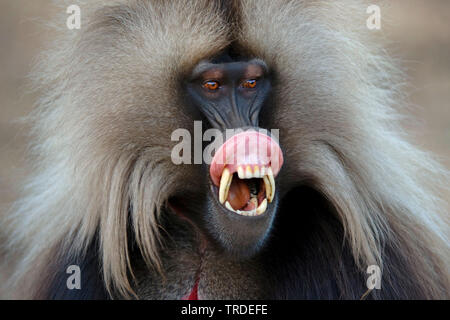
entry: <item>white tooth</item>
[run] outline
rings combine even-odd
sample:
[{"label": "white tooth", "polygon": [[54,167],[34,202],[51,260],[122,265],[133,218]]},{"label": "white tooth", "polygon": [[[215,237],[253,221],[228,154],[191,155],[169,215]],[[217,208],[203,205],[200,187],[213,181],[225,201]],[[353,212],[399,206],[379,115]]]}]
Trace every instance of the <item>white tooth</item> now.
[{"label": "white tooth", "polygon": [[257,166],[254,166],[253,171],[254,172],[253,177],[256,178],[261,178],[261,174],[260,171],[259,166],[255,165]]},{"label": "white tooth", "polygon": [[252,170],[250,166],[247,166],[246,169],[245,173],[245,177],[246,179],[250,179],[254,177],[253,176]]},{"label": "white tooth", "polygon": [[256,210],[256,215],[259,215],[265,212],[267,208],[267,199],[264,199],[263,201]]},{"label": "white tooth", "polygon": [[254,209],[253,209],[249,211],[244,211],[241,213],[247,216],[254,216],[258,215],[257,210],[258,202],[257,198],[253,197],[250,200],[250,202],[254,205]]},{"label": "white tooth", "polygon": [[266,167],[261,167],[260,176],[260,177],[264,177],[266,174]]},{"label": "white tooth", "polygon": [[238,174],[238,177],[241,179],[245,179],[245,175],[244,170],[242,166],[239,166],[237,170]]},{"label": "white tooth", "polygon": [[273,173],[271,168],[269,166],[268,171],[268,176],[271,186],[271,195],[269,199],[268,197],[269,202],[272,202],[275,194],[275,183]]},{"label": "white tooth", "polygon": [[269,176],[264,176],[263,179],[265,187],[266,198],[269,199],[270,199],[272,192],[270,181],[268,177]]},{"label": "white tooth", "polygon": [[228,201],[225,201],[225,207],[229,210],[243,216],[257,216],[265,212],[267,208],[267,199],[264,199],[262,203],[256,208],[258,200],[255,198],[251,198],[250,201],[255,204],[255,209],[248,211],[234,210]]},{"label": "white tooth", "polygon": [[236,212],[231,206],[229,202],[227,200],[225,203],[225,207],[229,210],[235,212]]},{"label": "white tooth", "polygon": [[245,212],[248,217],[249,216],[255,216],[256,214],[256,209],[252,209],[254,210],[246,211]]},{"label": "white tooth", "polygon": [[224,203],[228,196],[229,187],[230,187],[232,180],[232,175],[229,170],[228,168],[225,168],[222,173],[222,176],[220,181],[219,196],[219,200],[221,204],[225,204]]}]

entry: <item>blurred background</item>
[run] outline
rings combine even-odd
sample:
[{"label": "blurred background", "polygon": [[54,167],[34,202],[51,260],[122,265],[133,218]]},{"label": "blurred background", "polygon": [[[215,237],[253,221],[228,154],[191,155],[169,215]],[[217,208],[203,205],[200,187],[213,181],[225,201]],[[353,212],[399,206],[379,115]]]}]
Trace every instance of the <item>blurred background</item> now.
[{"label": "blurred background", "polygon": [[[423,148],[434,152],[446,167],[450,169],[450,0],[396,0],[380,3],[382,18],[382,28],[379,32],[389,38],[391,43],[388,48],[389,53],[400,60],[409,82],[408,91],[411,108],[407,109],[420,121],[409,124],[407,129],[411,131],[415,140]],[[36,96],[30,93],[27,76],[38,54],[52,38],[52,34],[46,23],[59,9],[54,6],[51,0],[0,0],[0,215],[4,206],[11,202],[17,193],[17,182],[27,171],[24,160],[24,151],[26,140],[24,134],[24,126],[18,121],[32,109]],[[65,21],[60,22],[65,26]],[[378,4],[378,0],[372,2]]]}]

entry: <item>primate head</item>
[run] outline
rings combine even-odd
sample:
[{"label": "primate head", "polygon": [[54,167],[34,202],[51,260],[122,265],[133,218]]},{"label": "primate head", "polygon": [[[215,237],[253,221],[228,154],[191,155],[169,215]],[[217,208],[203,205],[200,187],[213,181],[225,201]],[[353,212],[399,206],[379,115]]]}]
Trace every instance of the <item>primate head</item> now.
[{"label": "primate head", "polygon": [[[366,267],[377,264],[383,272],[382,291],[370,291],[373,298],[448,297],[448,229],[435,188],[445,170],[410,143],[400,130],[398,73],[372,31],[366,28],[366,1],[329,1],[235,0],[231,1],[189,0],[118,0],[113,2],[89,1],[82,5],[83,23],[80,30],[61,29],[61,37],[35,70],[35,81],[42,94],[37,110],[31,115],[33,173],[20,201],[8,218],[8,252],[10,260],[22,249],[7,288],[15,288],[19,297],[92,298],[106,287],[107,296],[129,297],[137,292],[140,297],[180,299],[196,287],[200,298],[360,298],[366,291]],[[208,152],[213,160],[176,164],[171,157],[179,142],[171,135],[181,129],[193,136],[194,157]],[[85,275],[80,293],[66,290],[66,269],[69,265],[79,265]]]},{"label": "primate head", "polygon": [[276,211],[276,188],[275,179],[279,172],[283,161],[282,152],[277,142],[271,136],[259,132],[259,117],[261,110],[267,102],[271,88],[271,78],[267,65],[261,60],[255,59],[235,61],[228,55],[222,54],[220,59],[212,59],[213,62],[203,61],[195,67],[186,83],[187,98],[208,122],[211,127],[219,130],[225,138],[227,129],[241,129],[241,132],[228,137],[224,144],[216,151],[209,170],[210,175],[208,197],[209,206],[201,215],[207,226],[206,230],[228,250],[233,253],[247,255],[252,254],[263,242],[269,230]]}]

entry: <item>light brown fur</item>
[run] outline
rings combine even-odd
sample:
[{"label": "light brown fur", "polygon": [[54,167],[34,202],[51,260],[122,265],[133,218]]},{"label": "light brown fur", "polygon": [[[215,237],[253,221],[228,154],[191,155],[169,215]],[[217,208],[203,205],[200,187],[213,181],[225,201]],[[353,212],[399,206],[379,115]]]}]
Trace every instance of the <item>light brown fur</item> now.
[{"label": "light brown fur", "polygon": [[83,251],[99,229],[100,253],[105,281],[109,289],[128,298],[133,293],[129,275],[130,260],[127,247],[127,223],[131,221],[138,245],[148,265],[162,273],[159,218],[167,199],[192,183],[196,172],[172,164],[170,160],[170,133],[177,128],[192,128],[192,119],[181,110],[180,81],[200,60],[213,56],[232,42],[267,63],[276,73],[273,116],[269,121],[272,128],[280,128],[281,146],[290,146],[285,151],[285,161],[288,165],[284,177],[287,186],[308,180],[336,209],[354,258],[361,270],[372,264],[380,264],[387,275],[392,266],[383,264],[382,244],[388,243],[405,257],[420,281],[418,285],[428,298],[448,298],[450,266],[448,213],[439,192],[448,187],[448,173],[428,155],[411,144],[400,128],[399,106],[402,100],[397,90],[398,72],[378,45],[373,32],[365,29],[365,4],[361,1],[239,1],[238,31],[230,32],[230,24],[211,1],[131,1],[92,1],[82,4],[83,22],[81,31],[62,30],[61,36],[34,73],[36,83],[43,94],[36,111],[29,117],[33,124],[31,151],[35,171],[24,189],[24,195],[1,224],[4,233],[9,235],[2,264],[14,265],[14,272],[3,289],[2,297],[33,298],[39,289],[40,277],[55,251],[61,247],[76,251]]}]

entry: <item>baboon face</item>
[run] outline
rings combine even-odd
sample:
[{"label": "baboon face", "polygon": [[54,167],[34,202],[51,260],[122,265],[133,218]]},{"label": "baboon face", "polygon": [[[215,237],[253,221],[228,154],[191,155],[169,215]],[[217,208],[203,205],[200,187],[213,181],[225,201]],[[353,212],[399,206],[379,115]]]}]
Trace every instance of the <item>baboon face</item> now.
[{"label": "baboon face", "polygon": [[[205,199],[207,206],[206,213],[193,217],[199,225],[203,226],[207,234],[233,254],[239,256],[249,256],[260,248],[270,229],[277,207],[276,185],[275,180],[283,163],[283,157],[281,149],[275,138],[268,131],[258,127],[260,111],[267,102],[271,87],[271,79],[267,65],[259,59],[242,59],[237,61],[226,54],[219,58],[200,62],[185,81],[185,91],[192,108],[199,112],[209,127],[217,130],[222,134],[224,143],[217,149],[211,163],[207,165],[208,179],[208,190]],[[175,208],[178,201],[178,211],[182,212],[180,200],[184,208],[189,207],[189,201],[181,196],[171,203]],[[229,129],[234,129],[230,134]],[[186,210],[182,213],[186,216]]]},{"label": "baboon face", "polygon": [[[83,2],[83,27],[76,31],[63,30],[56,47],[44,54],[34,79],[36,86],[44,92],[37,111],[31,115],[33,171],[15,211],[0,222],[7,238],[5,243],[7,268],[15,272],[4,288],[19,298],[90,299],[137,296],[141,298],[311,299],[410,298],[448,298],[448,240],[447,211],[438,205],[436,190],[444,170],[402,137],[397,88],[402,81],[371,30],[366,30],[365,1],[318,1],[245,0],[234,1],[188,0],[102,1]],[[366,268],[377,264],[383,272],[382,290],[368,290]],[[67,290],[67,266],[80,265],[82,290]],[[178,149],[182,162],[173,161]],[[8,262],[18,258],[18,263],[11,267]]]}]

